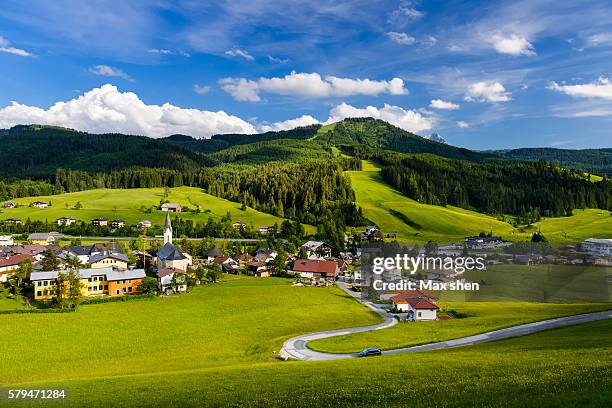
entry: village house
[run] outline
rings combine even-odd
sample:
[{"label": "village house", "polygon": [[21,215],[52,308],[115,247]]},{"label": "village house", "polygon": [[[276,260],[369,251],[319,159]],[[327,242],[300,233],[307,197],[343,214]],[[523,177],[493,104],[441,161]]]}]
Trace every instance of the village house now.
[{"label": "village house", "polygon": [[48,202],[38,201],[34,201],[36,202],[31,203],[31,205],[29,206],[42,209],[42,208],[46,208],[50,205],[49,204]]},{"label": "village house", "polygon": [[182,208],[180,204],[176,203],[165,203],[161,205],[161,210],[165,212],[181,212],[182,210]]},{"label": "village house", "polygon": [[7,282],[9,276],[13,274],[15,270],[19,268],[20,263],[26,260],[35,261],[30,255],[18,254],[20,255],[7,256],[0,259],[0,282]]},{"label": "village house", "polygon": [[267,264],[268,264],[275,260],[278,255],[278,251],[275,250],[271,248],[265,247],[261,247],[256,250],[255,257],[252,259],[256,262],[263,262]]},{"label": "village house", "polygon": [[172,244],[172,227],[169,213],[167,213],[163,232],[164,244],[161,249],[157,253],[157,269],[176,268],[186,272],[188,266],[192,265],[192,258],[191,256]]},{"label": "village house", "polygon": [[28,237],[28,241],[29,241],[33,244],[46,245],[55,244],[55,238],[54,234],[50,233],[31,233]]},{"label": "village house", "polygon": [[272,233],[274,232],[274,228],[270,226],[263,226],[263,225],[258,227],[258,230],[260,234],[267,234]]},{"label": "village house", "polygon": [[9,218],[5,220],[5,223],[11,225],[19,225],[23,224],[22,220],[18,218]]},{"label": "village house", "polygon": [[410,298],[422,298],[434,303],[438,300],[430,293],[426,291],[416,290],[389,290],[384,292],[379,295],[380,300],[385,301],[391,300],[394,297],[401,294],[406,296]]},{"label": "village house", "polygon": [[157,276],[159,290],[163,293],[170,294],[173,292],[184,292],[188,289],[186,284],[178,285],[173,285],[173,279],[175,274],[185,274],[185,271],[177,268],[170,267],[166,268],[158,269],[156,276]]},{"label": "village house", "polygon": [[16,207],[16,203],[11,201],[8,201],[3,203],[3,208],[8,209],[14,208]]},{"label": "village house", "polygon": [[233,228],[239,230],[246,228],[246,223],[242,221],[236,221],[238,222],[234,222],[232,225]]},{"label": "village house", "polygon": [[254,257],[251,255],[247,253],[243,253],[234,258],[239,264],[240,266],[244,266],[248,265],[248,263],[252,261]]},{"label": "village house", "polygon": [[248,269],[250,274],[257,277],[267,277],[271,276],[270,270],[270,266],[268,263],[261,261],[256,261],[254,260],[248,263]]},{"label": "village house", "polygon": [[291,272],[300,276],[300,277],[312,279],[324,279],[335,280],[338,273],[338,267],[336,261],[324,260],[319,260],[301,259],[295,261]]},{"label": "village house", "polygon": [[128,261],[128,256],[122,253],[112,252],[103,252],[92,255],[89,260],[92,269],[95,269],[109,267],[114,267],[122,270],[127,269]]},{"label": "village house", "polygon": [[419,321],[422,320],[437,320],[437,311],[439,308],[436,304],[424,298],[418,297],[412,297],[412,294],[402,293],[391,298],[392,304],[396,310],[408,313],[407,320]]},{"label": "village house", "polygon": [[61,217],[57,219],[57,224],[60,226],[69,226],[75,223],[76,221],[76,219],[72,217]]},{"label": "village house", "polygon": [[225,254],[216,245],[212,245],[208,250],[205,255],[207,263],[212,263],[215,259],[225,257]]},{"label": "village house", "polygon": [[[78,273],[82,287],[81,288],[81,294],[86,297],[103,296],[121,296],[134,294],[138,293],[142,281],[146,275],[143,269],[137,269],[121,271],[111,267],[92,269],[80,269]],[[60,273],[67,273],[64,271],[45,271],[43,272],[32,272],[30,279],[34,286],[34,295],[36,300],[50,300],[55,296],[57,289],[57,281]]]},{"label": "village house", "polygon": [[10,252],[15,255],[27,255],[31,256],[34,260],[34,262],[40,262],[44,257],[44,253],[49,250],[55,252],[56,252],[60,249],[54,245],[28,244],[24,244],[20,245],[14,245],[10,247]]},{"label": "village house", "polygon": [[99,227],[108,226],[108,219],[104,218],[96,218],[91,220],[91,224],[94,226]]},{"label": "village house", "polygon": [[12,246],[14,243],[13,237],[9,235],[1,235],[0,238],[0,247],[3,247]]},{"label": "village house", "polygon": [[581,243],[580,247],[581,251],[593,256],[612,257],[612,239],[608,239],[588,238]]},{"label": "village house", "polygon": [[332,254],[331,247],[323,242],[319,241],[308,241],[300,247],[303,248],[307,255],[309,257],[317,255],[323,257],[331,257]]},{"label": "village house", "polygon": [[[120,296],[137,294],[145,274],[143,269],[134,269],[126,271],[120,271],[114,268],[108,267],[97,269],[79,269],[79,276],[81,283],[81,294],[86,297],[99,296]],[[60,273],[67,273],[64,271],[51,271],[47,272],[31,272],[30,280],[34,285],[34,298],[37,300],[50,300],[56,295],[57,287],[57,280]]]},{"label": "village house", "polygon": [[84,265],[89,263],[90,257],[95,248],[94,244],[87,246],[67,246],[62,249],[62,251],[65,255],[66,258],[69,257],[77,259],[80,263]]},{"label": "village house", "polygon": [[118,220],[112,220],[110,224],[112,229],[116,229],[121,228],[125,226],[125,221],[120,219],[116,219]]},{"label": "village house", "polygon": [[213,260],[213,263],[221,265],[222,270],[227,273],[232,273],[234,274],[238,272],[239,266],[238,262],[230,257],[218,257]]},{"label": "village house", "polygon": [[143,220],[138,223],[138,227],[142,229],[147,228],[151,228],[152,224],[151,221],[147,220]]}]

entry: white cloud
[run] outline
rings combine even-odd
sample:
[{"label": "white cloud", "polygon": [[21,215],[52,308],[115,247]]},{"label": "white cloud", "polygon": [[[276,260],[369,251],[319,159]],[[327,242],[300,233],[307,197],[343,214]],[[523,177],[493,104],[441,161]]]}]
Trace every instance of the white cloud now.
[{"label": "white cloud", "polygon": [[467,122],[463,121],[458,121],[457,124],[458,127],[461,128],[468,128],[469,126],[469,124]]},{"label": "white cloud", "polygon": [[416,19],[423,16],[425,14],[415,8],[407,1],[402,1],[400,5],[397,9],[393,11],[393,15],[396,19],[399,17],[408,17],[411,19]]},{"label": "white cloud", "polygon": [[600,34],[595,34],[588,37],[587,36],[586,42],[588,46],[595,46],[611,44],[612,42],[612,33],[598,33]]},{"label": "white cloud", "polygon": [[272,131],[276,131],[293,129],[299,127],[311,125],[320,123],[317,119],[309,115],[303,115],[297,118],[271,124],[263,124],[259,126],[259,130],[263,132]]},{"label": "white cloud", "polygon": [[498,82],[488,82],[480,81],[469,86],[467,93],[464,99],[467,101],[492,102],[505,102],[510,100],[511,93],[506,91],[506,90],[502,84]]},{"label": "white cloud", "polygon": [[203,86],[196,84],[193,87],[193,91],[198,94],[205,94],[210,92],[211,91],[211,87],[209,86]]},{"label": "white cloud", "polygon": [[399,44],[406,45],[411,45],[415,43],[416,39],[413,37],[403,32],[394,32],[392,31],[387,33],[387,36],[393,41]]},{"label": "white cloud", "polygon": [[357,108],[346,103],[342,103],[333,108],[330,112],[330,116],[326,123],[331,123],[340,121],[346,118],[363,117],[370,117],[383,120],[405,130],[412,132],[417,132],[431,129],[435,124],[435,119],[429,116],[425,116],[414,110],[407,110],[397,106],[385,104],[382,108],[377,108],[373,106],[368,106],[365,108]]},{"label": "white cloud", "polygon": [[148,52],[153,54],[157,54],[170,55],[174,54],[173,51],[167,49],[163,49],[151,48],[152,49],[148,49]]},{"label": "white cloud", "polygon": [[234,97],[237,101],[246,101],[255,102],[261,99],[258,93],[259,89],[257,82],[249,80],[245,78],[225,78],[218,81],[222,88],[222,89]]},{"label": "white cloud", "polygon": [[90,73],[97,75],[112,77],[119,77],[131,81],[132,79],[130,76],[120,69],[105,65],[98,65],[89,69]]},{"label": "white cloud", "polygon": [[2,36],[0,36],[0,52],[2,52],[6,53],[23,57],[29,57],[33,56],[31,53],[22,49],[17,48],[13,47],[9,41]]},{"label": "white cloud", "polygon": [[434,99],[430,101],[430,105],[428,105],[432,108],[444,110],[456,110],[460,108],[461,107],[457,104],[439,99]]},{"label": "white cloud", "polygon": [[332,97],[342,97],[356,95],[362,95],[375,96],[382,93],[388,93],[392,95],[403,95],[409,92],[404,86],[403,80],[395,77],[391,81],[363,79],[340,78],[333,76],[322,77],[317,73],[298,73],[293,71],[284,77],[260,78],[255,81],[244,78],[225,78],[219,81],[223,89],[239,101],[259,101],[261,92],[283,95],[315,98]]},{"label": "white cloud", "polygon": [[289,60],[285,58],[273,57],[275,56],[268,55],[268,58],[270,62],[280,64],[285,64],[289,62]]},{"label": "white cloud", "polygon": [[235,48],[230,50],[225,51],[225,54],[229,56],[236,57],[240,57],[246,59],[244,60],[252,61],[255,59],[254,58],[248,51],[240,49]]},{"label": "white cloud", "polygon": [[13,101],[10,105],[0,109],[0,128],[6,128],[19,124],[42,124],[62,126],[95,133],[115,132],[146,135],[152,137],[162,137],[177,133],[192,135],[198,137],[207,137],[219,133],[255,133],[256,129],[249,123],[238,117],[229,115],[223,111],[213,112],[179,107],[166,103],[162,105],[147,105],[133,92],[120,92],[114,85],[106,84],[99,88],[95,88],[76,98],[65,102],[59,101],[47,109],[20,104]]},{"label": "white cloud", "polygon": [[531,56],[536,54],[532,44],[524,37],[513,34],[506,37],[498,34],[494,34],[490,41],[497,52],[516,56],[523,55]]},{"label": "white cloud", "polygon": [[601,77],[595,82],[586,84],[566,85],[560,85],[556,82],[552,82],[547,88],[553,90],[575,97],[579,97],[598,98],[608,100],[612,100],[612,83],[609,78]]}]

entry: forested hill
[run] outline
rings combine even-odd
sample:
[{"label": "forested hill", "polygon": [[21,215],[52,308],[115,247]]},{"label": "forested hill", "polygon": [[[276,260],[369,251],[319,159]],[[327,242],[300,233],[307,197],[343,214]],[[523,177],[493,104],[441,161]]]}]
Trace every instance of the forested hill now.
[{"label": "forested hill", "polygon": [[533,161],[544,160],[555,163],[563,167],[581,169],[595,174],[612,176],[612,148],[572,150],[568,149],[544,148],[519,148],[521,149],[504,150],[495,152],[506,158],[517,160]]},{"label": "forested hill", "polygon": [[57,168],[61,168],[91,172],[107,172],[112,170],[133,167],[148,167],[187,170],[216,164],[207,157],[167,141],[140,136],[132,136],[120,134],[93,134],[56,127],[31,125],[33,126],[16,126],[8,130],[0,130],[0,143],[2,151],[2,160],[0,160],[0,176],[7,178],[47,178],[55,174]]}]

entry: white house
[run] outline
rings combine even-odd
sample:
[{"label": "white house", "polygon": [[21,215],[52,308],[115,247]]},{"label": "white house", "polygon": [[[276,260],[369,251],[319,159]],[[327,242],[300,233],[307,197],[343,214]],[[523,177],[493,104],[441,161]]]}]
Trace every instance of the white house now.
[{"label": "white house", "polygon": [[41,208],[46,208],[49,206],[49,202],[37,201],[31,204],[32,207]]},{"label": "white house", "polygon": [[138,225],[139,228],[151,228],[152,224],[151,221],[147,220],[143,220],[139,222]]},{"label": "white house", "polygon": [[3,235],[1,236],[0,237],[0,247],[3,246],[10,246],[14,245],[14,241],[12,236],[8,235]]},{"label": "white house", "polygon": [[165,203],[161,205],[161,210],[165,212],[180,212],[182,211],[182,207],[177,203]]},{"label": "white house", "polygon": [[323,257],[331,257],[331,249],[328,245],[323,242],[319,241],[308,241],[301,246],[305,251],[308,257],[315,255],[319,255]]},{"label": "white house", "polygon": [[76,219],[72,217],[61,217],[57,219],[57,224],[60,226],[69,226],[75,223],[76,221]]},{"label": "white house", "polygon": [[171,285],[175,274],[185,274],[185,272],[179,269],[170,267],[157,270],[157,274],[158,286],[160,291],[166,293],[171,293],[172,291],[179,292],[183,292],[187,290],[187,285],[185,284],[175,286]]},{"label": "white house", "polygon": [[414,298],[411,294],[403,293],[391,298],[391,300],[395,308],[400,311],[407,312],[408,314],[407,319],[415,321],[424,320],[437,320],[437,310],[439,309],[437,305],[429,300],[420,297]]},{"label": "white house", "polygon": [[607,257],[612,256],[612,239],[606,239],[588,238],[581,243],[581,250],[593,256],[600,256]]}]

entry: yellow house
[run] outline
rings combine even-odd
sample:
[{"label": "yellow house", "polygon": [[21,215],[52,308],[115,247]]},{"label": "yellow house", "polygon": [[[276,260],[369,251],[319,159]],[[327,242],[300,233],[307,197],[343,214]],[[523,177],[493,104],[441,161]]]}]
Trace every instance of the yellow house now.
[{"label": "yellow house", "polygon": [[50,233],[32,233],[28,236],[28,240],[32,242],[33,244],[46,245],[50,245],[55,244],[55,236]]},{"label": "yellow house", "polygon": [[[138,269],[122,271],[112,267],[106,267],[104,268],[96,268],[80,269],[79,274],[81,285],[81,294],[85,297],[105,296],[109,295],[114,296],[128,295],[137,293],[139,284],[145,276],[144,269]],[[69,273],[66,271],[46,271],[44,272],[32,272],[30,279],[34,286],[34,296],[36,300],[51,300],[56,296],[57,286],[57,280],[60,273]],[[109,285],[112,286],[112,294],[109,290]]]},{"label": "yellow house", "polygon": [[103,253],[92,255],[89,260],[90,265],[92,269],[104,268],[111,267],[115,267],[119,269],[127,269],[128,263],[128,256],[124,254],[115,252],[103,252]]}]

